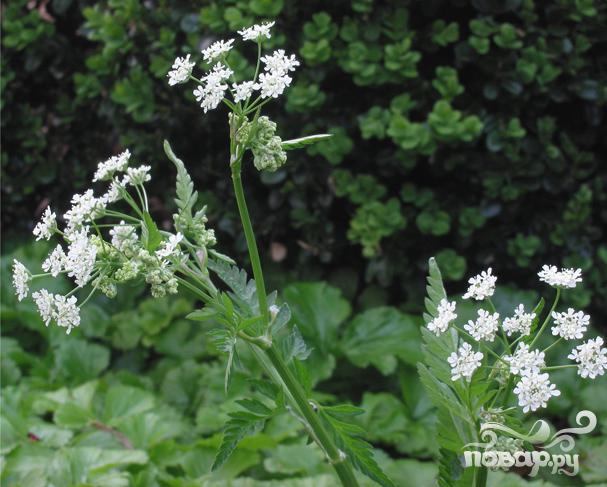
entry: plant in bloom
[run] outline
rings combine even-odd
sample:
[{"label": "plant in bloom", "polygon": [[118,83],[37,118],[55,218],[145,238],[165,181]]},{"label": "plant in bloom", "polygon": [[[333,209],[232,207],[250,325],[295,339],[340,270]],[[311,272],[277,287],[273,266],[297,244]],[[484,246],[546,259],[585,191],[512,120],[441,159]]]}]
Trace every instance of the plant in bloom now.
[{"label": "plant in bloom", "polygon": [[[573,346],[570,353],[564,355],[561,350],[573,340],[583,340],[590,329],[590,316],[571,308],[564,312],[558,309],[562,291],[576,287],[582,280],[581,270],[559,269],[545,266],[539,274],[540,281],[554,288],[554,298],[548,312],[544,311],[544,297],[534,307],[520,303],[511,311],[504,310],[505,319],[500,316],[491,298],[495,293],[496,277],[490,268],[468,281],[469,286],[462,299],[474,299],[477,317],[466,322],[457,315],[468,315],[471,302],[462,303],[465,309],[458,309],[457,301],[451,301],[444,288],[440,271],[434,259],[430,259],[424,318],[427,327],[422,330],[424,360],[417,365],[421,381],[437,411],[437,441],[441,449],[440,458],[441,465],[457,464],[463,452],[475,448],[493,453],[497,451],[532,451],[537,445],[532,443],[538,434],[520,430],[525,415],[538,412],[561,395],[558,382],[551,377],[551,371],[574,369],[582,379],[592,379],[604,375],[607,368],[607,351],[602,337],[591,338]],[[474,470],[465,470],[460,480],[463,485],[485,485],[486,468],[474,466]],[[497,430],[522,439],[507,441],[501,436],[487,436]],[[449,481],[454,474],[447,468],[444,478]]]},{"label": "plant in bloom", "polygon": [[585,314],[581,311],[576,311],[570,307],[565,314],[565,312],[553,312],[552,315],[555,325],[552,329],[552,334],[557,335],[567,340],[581,339],[586,331],[590,320],[590,316]]},{"label": "plant in bloom", "polygon": [[455,314],[456,302],[450,302],[446,299],[442,299],[437,309],[438,315],[428,323],[428,329],[437,335],[437,336],[446,331],[450,323],[457,318],[457,314]]},{"label": "plant in bloom", "polygon": [[519,304],[515,310],[513,316],[505,318],[502,325],[503,328],[508,337],[509,337],[515,333],[518,333],[523,336],[529,335],[531,331],[531,327],[536,315],[535,313],[526,313],[523,305]]},{"label": "plant in bloom", "polygon": [[[241,178],[242,165],[249,160],[259,170],[274,171],[286,163],[286,152],[330,138],[323,134],[283,141],[278,134],[277,124],[261,113],[263,106],[283,93],[292,81],[291,74],[300,63],[295,57],[280,49],[262,56],[263,41],[271,37],[272,23],[263,23],[239,31],[243,40],[257,42],[257,69],[252,79],[237,80],[229,59],[236,40],[218,40],[202,51],[202,59],[211,66],[199,79],[195,75],[196,61],[189,56],[177,58],[167,76],[169,85],[181,85],[193,79],[197,84],[193,94],[205,113],[223,104],[229,108],[230,142],[229,168],[254,276],[252,280],[228,257],[215,250],[216,240],[214,231],[207,227],[206,206],[198,207],[198,194],[183,162],[177,158],[165,140],[164,151],[177,170],[175,211],[172,229],[160,229],[150,212],[146,184],[151,178],[151,167],[145,164],[133,166],[129,149],[100,163],[91,179],[94,186],[74,195],[69,209],[58,219],[48,207],[33,231],[37,238],[49,239],[55,235],[60,241],[41,263],[42,272],[34,275],[19,260],[13,264],[13,283],[19,301],[31,295],[45,326],[56,324],[69,334],[74,328],[87,325],[81,320],[80,309],[98,292],[111,299],[118,295],[122,284],[130,282],[146,283],[152,296],[159,297],[185,290],[194,295],[204,306],[188,315],[192,320],[209,320],[221,326],[208,333],[215,347],[226,354],[225,389],[229,387],[231,374],[239,350],[238,343],[246,342],[268,375],[267,391],[275,391],[273,410],[268,405],[270,396],[261,401],[251,398],[239,402],[245,410],[231,413],[212,469],[220,467],[231,455],[240,439],[256,429],[260,423],[286,411],[295,416],[311,439],[318,443],[344,486],[356,487],[359,483],[351,470],[356,469],[384,486],[394,485],[376,462],[373,452],[361,438],[357,426],[336,412],[347,410],[347,415],[356,415],[363,411],[349,405],[327,406],[311,401],[299,375],[310,352],[296,327],[289,327],[290,312],[286,303],[277,305],[275,293],[267,293],[262,269]],[[56,294],[36,284],[41,276],[61,276],[73,280],[73,287],[67,294]],[[454,319],[454,303],[445,303],[443,320]],[[468,370],[462,362],[462,375]]]},{"label": "plant in bloom", "polygon": [[467,291],[463,296],[464,299],[472,299],[480,301],[492,296],[494,294],[497,277],[492,274],[492,268],[488,268],[486,271],[482,271],[479,275],[470,278],[468,282],[470,285]]},{"label": "plant in bloom", "polygon": [[456,381],[461,378],[463,378],[470,381],[475,370],[481,365],[481,361],[484,357],[483,353],[474,351],[469,343],[464,342],[457,352],[454,352],[446,359],[451,367],[452,380]]},{"label": "plant in bloom", "polygon": [[514,389],[514,393],[518,396],[518,404],[523,408],[523,412],[535,411],[540,408],[546,408],[548,400],[552,397],[560,395],[560,391],[556,389],[556,386],[550,382],[549,374],[536,371],[531,371],[524,373]]},{"label": "plant in bloom", "polygon": [[477,341],[486,341],[493,342],[494,338],[499,326],[499,313],[491,313],[488,311],[483,309],[479,309],[477,318],[475,321],[469,320],[468,324],[464,325],[465,330]]},{"label": "plant in bloom", "polygon": [[551,286],[569,289],[576,287],[577,283],[582,282],[582,270],[580,269],[567,268],[559,269],[555,266],[544,265],[538,275],[541,281],[545,282]]},{"label": "plant in bloom", "polygon": [[[603,374],[607,366],[607,353],[601,337],[586,342],[574,348],[568,358],[578,364],[547,364],[551,359],[548,352],[557,342],[583,339],[589,327],[590,317],[583,312],[570,308],[565,312],[556,311],[561,289],[574,287],[582,280],[581,271],[570,269],[559,270],[545,265],[539,275],[541,281],[558,288],[551,311],[540,321],[541,303],[531,311],[527,311],[522,303],[516,306],[511,315],[501,319],[491,300],[497,279],[490,268],[468,280],[469,286],[463,298],[481,301],[476,320],[470,320],[462,326],[457,324],[456,302],[447,300],[446,295],[440,298],[426,316],[427,330],[438,338],[449,334],[457,337],[459,344],[457,349],[445,357],[451,369],[451,380],[456,381],[463,378],[470,383],[474,373],[482,366],[490,372],[486,379],[496,387],[496,399],[507,396],[507,388],[518,397],[518,405],[527,413],[546,406],[549,399],[559,394],[558,387],[550,382],[549,371],[562,368],[577,368],[579,376],[592,379]],[[542,349],[536,346],[538,340],[552,322],[552,336],[556,337],[551,344]],[[437,296],[445,292],[442,288],[434,292]],[[559,274],[558,278],[550,278],[549,273]],[[431,283],[436,284],[437,277],[433,277]],[[499,404],[503,409],[508,404]]]},{"label": "plant in bloom", "polygon": [[515,352],[513,355],[508,355],[503,357],[506,362],[510,365],[510,373],[517,375],[523,375],[532,372],[539,372],[545,365],[545,353],[537,349],[531,351],[528,344],[523,343],[519,343]]},{"label": "plant in bloom", "polygon": [[581,377],[594,379],[599,376],[604,374],[607,369],[607,348],[603,347],[604,342],[602,336],[595,339],[591,339],[574,348],[568,358],[578,363],[578,373]]}]

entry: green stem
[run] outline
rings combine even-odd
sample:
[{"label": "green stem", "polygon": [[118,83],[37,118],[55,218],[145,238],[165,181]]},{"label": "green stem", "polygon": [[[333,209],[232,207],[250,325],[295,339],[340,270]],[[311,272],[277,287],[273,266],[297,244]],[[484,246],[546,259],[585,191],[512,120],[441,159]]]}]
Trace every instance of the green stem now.
[{"label": "green stem", "polygon": [[291,394],[301,413],[312,430],[321,447],[326,453],[330,462],[334,468],[343,485],[347,487],[357,487],[358,483],[344,455],[336,446],[324,428],[316,412],[313,411],[302,387],[293,375],[283,360],[275,345],[265,350],[268,358],[280,376],[285,386]]},{"label": "green stem", "polygon": [[545,371],[552,370],[557,370],[569,368],[576,368],[579,366],[575,364],[568,364],[566,365],[553,366],[543,367],[541,369],[542,371],[547,370]]},{"label": "green stem", "polygon": [[251,262],[256,287],[260,310],[259,311],[263,318],[265,323],[269,323],[269,312],[263,274],[258,249],[249,214],[244,194],[240,168],[240,159],[232,167],[232,178],[239,211]]},{"label": "green stem", "polygon": [[[502,326],[501,329],[501,337],[502,341],[504,344],[506,349],[507,349],[509,354],[512,354],[512,349],[505,332]],[[497,313],[496,307],[495,306],[491,299],[492,298],[487,298],[487,300],[493,313]]]},{"label": "green stem", "polygon": [[479,344],[479,346],[492,355],[498,360],[504,364],[509,366],[509,363],[507,362],[499,355],[490,348],[483,343],[478,341],[468,333],[459,327],[455,325],[454,324],[454,328],[461,333],[466,336],[473,341]]},{"label": "green stem", "polygon": [[560,343],[563,339],[563,337],[560,337],[550,345],[543,350],[541,351],[544,353],[545,353],[553,347]]},{"label": "green stem", "polygon": [[547,326],[550,320],[552,313],[555,309],[559,301],[561,289],[557,288],[555,299],[551,308],[542,325],[540,329],[530,344],[528,349],[532,349],[534,345],[541,335]]},{"label": "green stem", "polygon": [[[285,363],[275,345],[269,340],[260,341],[259,337],[250,337],[241,332],[240,336],[264,350],[267,357],[276,371],[285,387],[295,404],[313,432],[315,438],[333,466],[343,486],[348,487],[358,487],[358,483],[347,460],[335,444],[323,426],[316,412],[314,412],[307,398],[304,390]],[[263,274],[257,245],[244,194],[241,176],[242,151],[239,156],[235,140],[231,140],[231,160],[232,178],[241,220],[246,240],[254,276],[259,304],[260,312],[266,325],[269,323],[269,312]],[[235,133],[235,127],[230,131]]]}]

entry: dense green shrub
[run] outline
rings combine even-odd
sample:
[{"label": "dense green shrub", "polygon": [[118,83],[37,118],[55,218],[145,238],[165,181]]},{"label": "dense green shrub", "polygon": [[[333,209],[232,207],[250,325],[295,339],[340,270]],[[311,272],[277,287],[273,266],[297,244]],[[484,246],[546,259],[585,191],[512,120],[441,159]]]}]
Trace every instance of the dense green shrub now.
[{"label": "dense green shrub", "polygon": [[[154,165],[165,164],[159,155],[162,136],[172,140],[207,193],[213,223],[225,237],[237,233],[232,207],[218,204],[230,189],[216,174],[226,174],[226,154],[217,113],[204,118],[182,91],[168,88],[165,73],[184,44],[193,54],[213,39],[260,18],[276,18],[284,34],[276,41],[299,53],[304,65],[288,95],[285,110],[296,115],[281,124],[287,135],[328,128],[336,137],[295,157],[278,173],[261,177],[253,189],[254,215],[264,244],[285,243],[291,263],[307,268],[330,262],[333,270],[345,265],[391,289],[398,301],[422,295],[422,268],[428,256],[438,253],[447,278],[456,280],[481,266],[494,265],[504,277],[528,278],[519,268],[554,263],[583,267],[587,283],[573,298],[586,305],[591,290],[595,291],[595,307],[604,309],[607,302],[606,190],[604,107],[607,100],[605,42],[606,4],[595,0],[427,1],[375,2],[368,0],[321,2],[230,0],[194,7],[191,2],[85,1],[55,0],[36,10],[25,0],[14,0],[3,7],[2,164],[5,231],[23,232],[47,196],[58,202],[91,173],[94,164],[122,146],[130,146],[137,157]],[[162,215],[166,211],[158,200],[155,211]],[[154,184],[164,190],[162,176]]]}]

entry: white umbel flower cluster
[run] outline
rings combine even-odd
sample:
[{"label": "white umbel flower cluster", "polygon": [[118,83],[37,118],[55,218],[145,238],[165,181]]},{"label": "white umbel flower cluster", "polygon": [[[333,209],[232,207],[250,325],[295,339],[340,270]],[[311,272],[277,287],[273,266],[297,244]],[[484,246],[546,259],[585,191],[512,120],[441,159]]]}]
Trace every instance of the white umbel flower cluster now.
[{"label": "white umbel flower cluster", "polygon": [[266,22],[261,24],[257,24],[239,31],[238,32],[241,36],[244,41],[249,41],[249,40],[257,42],[265,38],[269,39],[271,36],[270,29],[274,26],[275,22]]},{"label": "white umbel flower cluster", "polygon": [[89,282],[96,262],[97,248],[89,236],[87,230],[81,230],[80,232],[72,234],[71,240],[65,260],[65,268],[69,277],[73,277],[78,287],[83,287]]},{"label": "white umbel flower cluster", "polygon": [[558,270],[556,266],[552,266],[544,265],[538,275],[540,280],[554,287],[567,288],[575,288],[578,282],[582,282],[582,269],[565,268]]},{"label": "white umbel flower cluster", "polygon": [[549,374],[534,371],[523,374],[513,391],[518,397],[518,404],[523,408],[523,412],[535,411],[541,407],[544,408],[547,406],[547,402],[551,397],[560,395],[560,391],[556,389],[555,385],[550,383]]},{"label": "white umbel flower cluster", "polygon": [[490,297],[494,294],[497,277],[492,274],[492,268],[488,268],[486,271],[482,271],[480,274],[469,279],[468,282],[470,285],[467,291],[463,296],[464,299],[468,299],[483,300]]},{"label": "white umbel flower cluster", "polygon": [[43,289],[33,293],[32,296],[37,306],[39,312],[47,327],[52,320],[56,322],[58,326],[66,328],[66,333],[69,334],[73,327],[79,326],[80,322],[80,315],[76,297],[74,296],[65,296],[50,293]]},{"label": "white umbel flower cluster", "polygon": [[453,352],[447,359],[451,367],[451,379],[454,381],[463,378],[470,381],[475,370],[481,365],[481,361],[483,358],[483,353],[474,351],[469,343],[464,342],[457,352]]},{"label": "white umbel flower cluster", "polygon": [[476,321],[469,320],[467,324],[463,326],[467,332],[477,341],[486,341],[493,342],[495,338],[495,335],[499,327],[499,313],[491,313],[483,309],[477,311],[478,315]]},{"label": "white umbel flower cluster", "polygon": [[450,302],[446,299],[443,298],[437,308],[437,316],[430,321],[427,326],[427,329],[438,336],[447,330],[450,323],[457,318],[457,314],[455,313],[456,303],[454,302]]},{"label": "white umbel flower cluster", "polygon": [[47,206],[42,216],[41,220],[37,223],[32,232],[36,237],[37,241],[41,239],[48,240],[50,239],[57,229],[56,214]]},{"label": "white umbel flower cluster", "polygon": [[232,88],[234,91],[234,101],[237,102],[244,101],[248,100],[251,96],[254,90],[259,89],[259,85],[251,81],[245,81],[238,84],[233,84]]},{"label": "white umbel flower cluster", "polygon": [[21,262],[14,258],[13,263],[13,274],[12,276],[13,284],[18,300],[20,301],[27,297],[29,293],[29,283],[31,276],[28,270]]},{"label": "white umbel flower cluster", "polygon": [[545,353],[538,350],[530,350],[530,346],[524,343],[520,343],[513,355],[504,356],[504,360],[509,363],[511,373],[515,375],[522,375],[526,373],[539,372],[545,365]]},{"label": "white umbel flower cluster", "polygon": [[198,86],[193,92],[196,99],[199,102],[205,113],[217,107],[223,99],[228,86],[225,82],[234,72],[222,63],[218,63],[213,66],[210,72],[205,75],[201,80],[203,84]]},{"label": "white umbel flower cluster", "polygon": [[106,202],[100,198],[95,197],[92,188],[83,193],[74,195],[71,200],[72,206],[63,216],[64,220],[68,223],[65,232],[68,236],[75,232],[81,231],[85,224],[90,222],[102,214],[106,206]]},{"label": "white umbel flower cluster", "polygon": [[595,339],[591,339],[573,349],[568,358],[578,363],[578,374],[583,378],[588,378],[593,379],[604,374],[607,369],[607,348],[603,347],[604,342],[602,336]]},{"label": "white umbel flower cluster", "polygon": [[502,328],[506,333],[508,337],[515,333],[519,333],[523,336],[526,336],[530,334],[531,326],[536,316],[536,313],[526,313],[523,304],[519,304],[514,313],[514,316],[505,318],[502,324]]},{"label": "white umbel flower cluster", "polygon": [[[203,59],[210,63],[215,63],[207,73],[200,78],[200,84],[194,89],[193,94],[205,113],[216,108],[223,101],[234,110],[251,113],[262,105],[261,100],[269,98],[278,98],[293,81],[289,73],[301,64],[294,55],[286,55],[284,50],[278,49],[271,54],[259,57],[257,65],[264,64],[263,73],[256,72],[253,80],[234,81],[233,77],[234,73],[230,67],[227,54],[233,49],[234,39],[216,41],[210,46],[202,51]],[[172,69],[168,74],[170,85],[178,84],[194,78],[192,74],[194,63],[190,61],[189,55],[185,58],[176,58]],[[274,26],[274,22],[266,22],[238,31],[244,41],[255,41],[261,45],[263,40],[271,38],[270,28]],[[238,109],[234,107],[226,97],[228,81],[231,77],[230,93]],[[249,105],[249,101],[257,90],[260,95]],[[245,102],[244,107],[239,104]]]},{"label": "white umbel flower cluster", "polygon": [[141,186],[152,179],[149,173],[152,168],[148,165],[142,165],[135,168],[128,168],[122,182],[123,185],[129,184],[133,186]]},{"label": "white umbel flower cluster", "polygon": [[185,57],[177,57],[174,62],[172,66],[172,70],[168,72],[167,76],[169,77],[168,85],[172,86],[183,83],[189,80],[189,78],[196,63],[190,61],[190,53]]},{"label": "white umbel flower cluster", "polygon": [[233,47],[234,39],[230,39],[226,41],[222,40],[217,41],[212,44],[207,48],[201,51],[204,60],[208,62],[212,61],[228,53]]},{"label": "white umbel flower cluster", "polygon": [[111,180],[116,172],[124,172],[128,165],[131,154],[128,149],[120,154],[111,157],[107,160],[99,163],[93,178],[93,182]]},{"label": "white umbel flower cluster", "polygon": [[45,272],[49,272],[53,277],[57,277],[67,266],[67,257],[63,249],[59,243],[56,247],[42,263],[42,268]]},{"label": "white umbel flower cluster", "polygon": [[560,336],[566,340],[581,339],[589,326],[590,316],[585,314],[581,311],[576,312],[573,308],[569,308],[566,312],[552,312],[552,318],[554,319],[555,325],[552,329],[552,334]]},{"label": "white umbel flower cluster", "polygon": [[290,71],[294,71],[300,64],[294,55],[286,56],[284,50],[279,49],[270,56],[264,56],[260,58],[264,65],[264,72],[259,75],[259,84],[262,98],[276,98],[281,95],[284,91],[291,83],[292,79],[288,74]]}]

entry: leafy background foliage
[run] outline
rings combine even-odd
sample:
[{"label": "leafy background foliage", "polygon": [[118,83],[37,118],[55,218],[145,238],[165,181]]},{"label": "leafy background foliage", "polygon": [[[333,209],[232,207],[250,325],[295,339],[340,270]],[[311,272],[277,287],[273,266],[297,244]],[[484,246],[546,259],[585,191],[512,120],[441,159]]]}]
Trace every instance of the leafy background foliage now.
[{"label": "leafy background foliage", "polygon": [[[464,289],[464,277],[490,264],[503,281],[535,286],[534,272],[543,262],[580,266],[585,270],[585,285],[569,297],[570,305],[587,306],[597,326],[607,315],[607,273],[604,111],[606,99],[605,3],[591,0],[426,1],[422,2],[229,0],[197,6],[192,2],[15,0],[2,5],[2,228],[4,235],[2,268],[2,425],[3,483],[19,485],[199,485],[202,478],[209,485],[332,485],[333,477],[318,450],[302,444],[300,427],[288,414],[269,419],[219,470],[209,473],[226,419],[240,408],[235,401],[252,393],[259,372],[244,349],[225,400],[223,357],[206,335],[208,326],[186,320],[193,298],[150,300],[134,287],[111,304],[101,299],[86,308],[82,327],[67,338],[59,329],[44,328],[30,304],[16,303],[9,288],[7,268],[13,251],[26,262],[41,259],[44,245],[20,246],[47,202],[64,210],[72,193],[86,186],[97,162],[127,146],[154,170],[152,212],[158,222],[170,223],[174,170],[161,152],[166,137],[186,164],[217,231],[221,250],[244,259],[245,247],[236,212],[228,177],[225,114],[218,111],[203,117],[188,89],[167,87],[165,75],[175,56],[190,53],[259,19],[278,19],[272,44],[297,53],[304,63],[283,103],[270,108],[284,139],[327,130],[335,135],[331,140],[289,155],[289,164],[276,173],[259,175],[249,167],[244,171],[251,209],[273,288],[283,289],[298,328],[312,350],[308,363],[318,399],[328,404],[343,400],[366,409],[357,419],[378,451],[380,462],[397,485],[431,485],[436,472],[435,413],[414,369],[421,356],[421,317],[427,257],[435,255],[451,293]],[[571,412],[588,407],[605,421],[605,381],[580,385],[573,374],[554,374],[564,395],[548,411],[556,424],[571,422]],[[601,436],[579,442],[585,452],[580,484],[606,482],[605,443]],[[504,292],[497,304],[507,309],[522,299],[515,289]],[[491,475],[492,485],[520,485],[518,477]],[[236,69],[252,69],[242,58]]]}]

